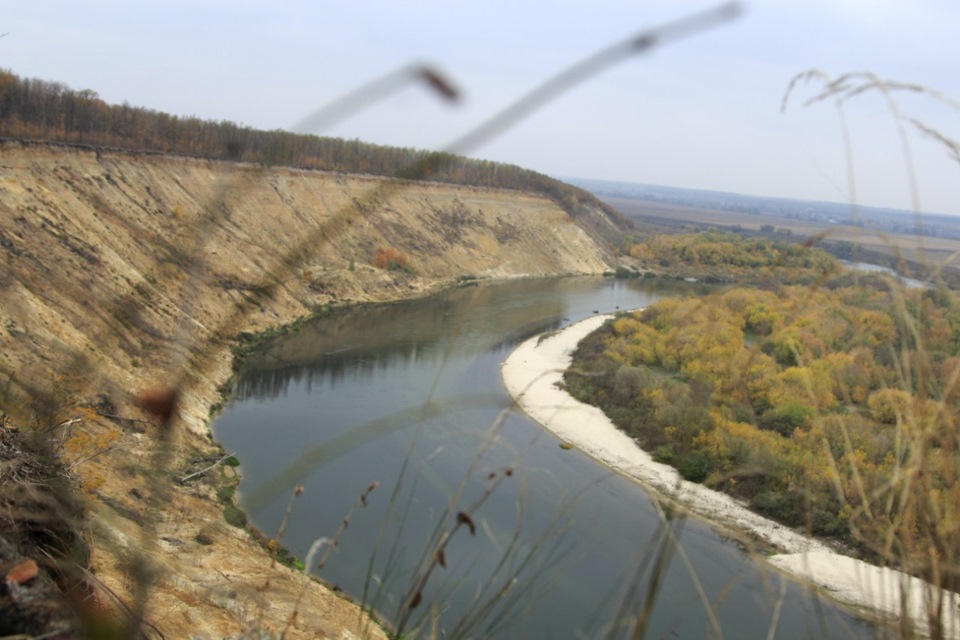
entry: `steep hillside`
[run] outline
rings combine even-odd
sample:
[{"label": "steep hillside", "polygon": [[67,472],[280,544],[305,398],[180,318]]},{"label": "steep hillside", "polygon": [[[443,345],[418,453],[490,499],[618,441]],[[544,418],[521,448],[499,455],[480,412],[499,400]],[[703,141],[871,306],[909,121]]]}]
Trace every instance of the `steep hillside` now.
[{"label": "steep hillside", "polygon": [[[619,212],[584,190],[532,170],[509,164],[465,157],[447,152],[385,146],[354,140],[293,133],[281,130],[263,131],[224,120],[202,120],[194,116],[184,117],[139,107],[106,103],[92,90],[75,91],[58,82],[23,78],[0,68],[0,136],[18,140],[31,140],[154,154],[176,154],[194,158],[248,162],[266,165],[428,180],[463,186],[517,190],[544,195],[569,213],[582,219],[583,226],[600,244],[618,244],[623,231],[632,226]],[[432,70],[420,68],[416,76],[449,99],[454,92]]]},{"label": "steep hillside", "polygon": [[[598,272],[613,269],[614,256],[590,236],[609,222],[602,211],[588,207],[574,217],[545,197],[518,192],[215,161],[53,146],[7,141],[0,146],[0,407],[22,429],[60,426],[57,437],[66,467],[85,488],[91,510],[92,568],[104,585],[135,606],[136,574],[147,563],[159,572],[150,582],[146,618],[168,637],[223,637],[255,624],[282,630],[301,588],[302,576],[272,562],[248,534],[226,523],[215,495],[234,481],[231,470],[222,466],[184,482],[179,481],[221,457],[207,430],[208,407],[218,400],[218,388],[231,374],[230,346],[238,334],[288,323],[326,305],[405,298],[434,290],[463,277],[498,278]],[[288,637],[341,636],[341,628],[359,634],[357,614],[320,586],[311,585]],[[176,389],[179,419],[164,430],[151,397]]]}]

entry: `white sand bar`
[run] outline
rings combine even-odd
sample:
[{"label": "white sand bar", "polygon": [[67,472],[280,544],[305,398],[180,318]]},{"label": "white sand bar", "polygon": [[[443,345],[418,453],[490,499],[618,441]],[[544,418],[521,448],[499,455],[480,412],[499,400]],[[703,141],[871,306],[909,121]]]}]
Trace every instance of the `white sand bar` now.
[{"label": "white sand bar", "polygon": [[[533,419],[565,441],[607,466],[670,498],[697,515],[726,527],[745,532],[782,552],[769,558],[770,563],[782,570],[818,585],[836,599],[847,604],[870,609],[892,617],[901,617],[901,593],[907,593],[907,614],[915,621],[925,620],[926,583],[900,572],[879,568],[834,552],[825,544],[754,513],[730,496],[681,479],[673,467],[656,462],[628,436],[616,428],[600,409],[581,403],[557,387],[578,343],[613,316],[594,316],[543,339],[534,337],[521,344],[502,365],[502,377],[508,391],[520,407]],[[946,637],[960,638],[960,596],[951,593],[943,598]]]}]

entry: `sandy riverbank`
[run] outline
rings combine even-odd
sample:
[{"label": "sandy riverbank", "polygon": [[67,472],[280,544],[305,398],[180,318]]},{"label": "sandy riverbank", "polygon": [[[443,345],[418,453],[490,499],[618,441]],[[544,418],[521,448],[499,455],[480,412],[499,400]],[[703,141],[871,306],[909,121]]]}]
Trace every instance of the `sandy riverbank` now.
[{"label": "sandy riverbank", "polygon": [[[813,582],[842,603],[871,609],[893,617],[901,617],[901,593],[907,593],[907,614],[914,620],[925,619],[925,584],[917,579],[893,570],[879,568],[834,552],[825,544],[754,513],[729,496],[683,480],[672,467],[656,462],[629,437],[615,427],[601,410],[579,402],[557,387],[579,341],[598,328],[612,316],[594,316],[542,340],[538,337],[531,338],[518,347],[502,365],[502,376],[508,392],[529,416],[559,437],[605,465],[674,500],[694,514],[726,527],[746,532],[780,552],[768,558],[769,562],[783,571]],[[960,638],[959,596],[953,594],[944,600],[944,610],[947,614],[947,637]]]}]

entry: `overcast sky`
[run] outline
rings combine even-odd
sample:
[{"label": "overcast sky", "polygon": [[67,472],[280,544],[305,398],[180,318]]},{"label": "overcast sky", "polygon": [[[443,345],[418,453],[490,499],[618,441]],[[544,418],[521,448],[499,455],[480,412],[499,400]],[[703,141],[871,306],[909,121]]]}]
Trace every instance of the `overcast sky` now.
[{"label": "overcast sky", "polygon": [[[616,0],[542,1],[312,0],[306,1],[184,0],[144,3],[128,0],[0,1],[0,66],[20,75],[62,82],[75,89],[95,89],[105,100],[269,129],[290,128],[310,111],[381,74],[415,60],[435,64],[465,92],[457,106],[444,104],[422,87],[412,85],[318,133],[402,146],[440,148],[555,72],[632,33],[711,6],[711,2]],[[760,0],[745,3],[739,20],[632,58],[575,87],[510,130],[472,150],[469,155],[518,164],[557,176],[582,177],[844,202],[852,198],[838,113],[830,102],[805,109],[802,101],[816,92],[816,83],[801,87],[783,114],[780,101],[792,76],[813,67],[832,75],[866,70],[886,79],[922,84],[960,101],[960,0]],[[911,209],[909,164],[887,103],[877,92],[857,98],[844,108],[851,136],[856,201],[863,204]],[[921,210],[960,214],[960,167],[940,145],[911,130],[906,134]],[[920,95],[897,95],[899,109],[960,141],[960,110]]]}]

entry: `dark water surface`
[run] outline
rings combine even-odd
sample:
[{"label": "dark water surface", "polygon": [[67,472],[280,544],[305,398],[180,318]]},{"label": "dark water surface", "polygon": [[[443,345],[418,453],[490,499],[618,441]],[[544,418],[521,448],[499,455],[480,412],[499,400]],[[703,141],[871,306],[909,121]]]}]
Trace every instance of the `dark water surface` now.
[{"label": "dark water surface", "polygon": [[[444,637],[551,638],[625,637],[624,627],[652,600],[646,638],[712,638],[715,623],[725,638],[766,638],[774,619],[778,638],[873,637],[871,629],[765,568],[698,520],[667,520],[642,489],[577,452],[560,449],[558,440],[513,408],[501,384],[499,366],[513,347],[529,336],[554,329],[594,314],[645,306],[663,296],[681,295],[681,285],[591,278],[566,278],[470,287],[448,291],[424,300],[349,310],[321,320],[267,345],[247,361],[231,402],[214,424],[215,437],[242,461],[242,502],[255,526],[274,536],[295,486],[302,483],[305,493],[296,500],[282,541],[302,559],[317,539],[333,538],[358,497],[373,481],[381,484],[351,518],[319,575],[396,622],[434,544],[455,529],[458,511],[470,514],[474,535],[465,521],[446,544],[445,567],[434,566],[408,628],[437,612]],[[679,541],[679,549],[669,544],[669,534]]]}]

